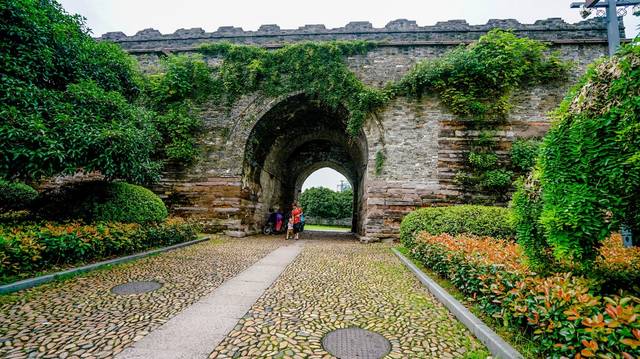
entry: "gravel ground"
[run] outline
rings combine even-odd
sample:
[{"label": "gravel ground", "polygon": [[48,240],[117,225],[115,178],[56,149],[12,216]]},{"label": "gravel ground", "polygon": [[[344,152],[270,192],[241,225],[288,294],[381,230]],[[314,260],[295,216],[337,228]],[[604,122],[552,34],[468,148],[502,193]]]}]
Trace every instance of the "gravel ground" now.
[{"label": "gravel ground", "polygon": [[354,241],[336,240],[314,240],[305,242],[304,250],[279,278],[252,307],[225,339],[211,353],[210,358],[270,357],[277,358],[332,358],[322,347],[321,340],[326,333],[339,328],[359,327],[381,334],[391,341],[392,349],[389,358],[485,358],[489,354],[481,343],[438,302],[425,290],[419,282],[397,259],[386,244],[361,244]]},{"label": "gravel ground", "polygon": [[[94,272],[62,282],[56,282],[21,292],[16,295],[0,296],[0,358],[100,358],[111,357],[141,338],[182,310],[216,288],[225,280],[232,277],[284,243],[281,239],[254,237],[241,239],[221,239],[209,241],[156,256]],[[113,294],[109,291],[113,286],[133,280],[155,280],[162,283],[163,287],[154,292],[122,296]]]}]

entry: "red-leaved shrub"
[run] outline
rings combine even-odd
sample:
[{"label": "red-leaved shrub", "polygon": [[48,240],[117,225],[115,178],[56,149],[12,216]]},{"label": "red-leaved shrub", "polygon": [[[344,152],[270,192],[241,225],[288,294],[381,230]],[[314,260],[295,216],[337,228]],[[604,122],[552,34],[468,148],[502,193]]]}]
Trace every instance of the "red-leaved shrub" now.
[{"label": "red-leaved shrub", "polygon": [[[415,245],[411,250],[413,257],[440,275],[448,279],[462,292],[475,302],[484,312],[508,325],[520,328],[539,344],[540,354],[552,357],[570,357],[633,358],[640,355],[640,299],[632,296],[599,296],[601,285],[598,279],[589,279],[568,273],[557,274],[547,277],[541,277],[529,271],[519,245],[509,241],[461,235],[455,237],[445,234],[437,236],[421,233],[416,238]],[[636,249],[626,250],[613,243],[620,240],[614,237],[601,251],[600,268],[612,268],[628,270],[640,257]]]}]

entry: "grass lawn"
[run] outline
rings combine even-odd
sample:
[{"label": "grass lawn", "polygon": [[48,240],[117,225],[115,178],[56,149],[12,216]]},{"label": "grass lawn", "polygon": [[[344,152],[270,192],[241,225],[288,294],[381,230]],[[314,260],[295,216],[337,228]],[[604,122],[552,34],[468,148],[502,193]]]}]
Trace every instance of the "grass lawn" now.
[{"label": "grass lawn", "polygon": [[322,231],[343,232],[350,232],[352,228],[348,227],[333,226],[323,225],[316,225],[306,224],[304,228],[305,230],[316,231]]}]

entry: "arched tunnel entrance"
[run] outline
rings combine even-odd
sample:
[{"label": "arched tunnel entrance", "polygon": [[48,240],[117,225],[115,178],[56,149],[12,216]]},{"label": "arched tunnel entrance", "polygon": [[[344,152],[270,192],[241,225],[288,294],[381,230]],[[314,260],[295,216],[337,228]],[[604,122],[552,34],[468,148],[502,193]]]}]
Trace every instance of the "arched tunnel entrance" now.
[{"label": "arched tunnel entrance", "polygon": [[249,135],[246,146],[243,167],[243,187],[250,192],[250,197],[255,203],[254,221],[259,226],[263,224],[267,217],[269,208],[280,208],[285,211],[289,211],[294,200],[298,198],[304,180],[313,172],[324,167],[330,167],[344,175],[352,185],[354,194],[352,232],[362,233],[362,201],[363,185],[367,161],[367,145],[364,133],[360,133],[357,137],[351,137],[346,131],[347,111],[343,108],[333,109],[304,94],[298,94],[281,101],[264,114],[257,122]]}]

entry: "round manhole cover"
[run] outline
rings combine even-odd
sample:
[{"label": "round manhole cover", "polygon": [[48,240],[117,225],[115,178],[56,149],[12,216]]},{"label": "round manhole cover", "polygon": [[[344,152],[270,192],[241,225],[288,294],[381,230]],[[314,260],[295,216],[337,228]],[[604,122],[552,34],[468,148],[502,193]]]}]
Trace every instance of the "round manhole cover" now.
[{"label": "round manhole cover", "polygon": [[162,287],[162,284],[156,281],[134,281],[115,286],[111,290],[114,294],[122,295],[139,294],[154,291]]},{"label": "round manhole cover", "polygon": [[346,328],[332,331],[325,335],[322,341],[324,349],[331,354],[341,359],[363,358],[370,359],[380,359],[387,355],[391,349],[391,343],[384,337],[377,333],[358,328]]}]

